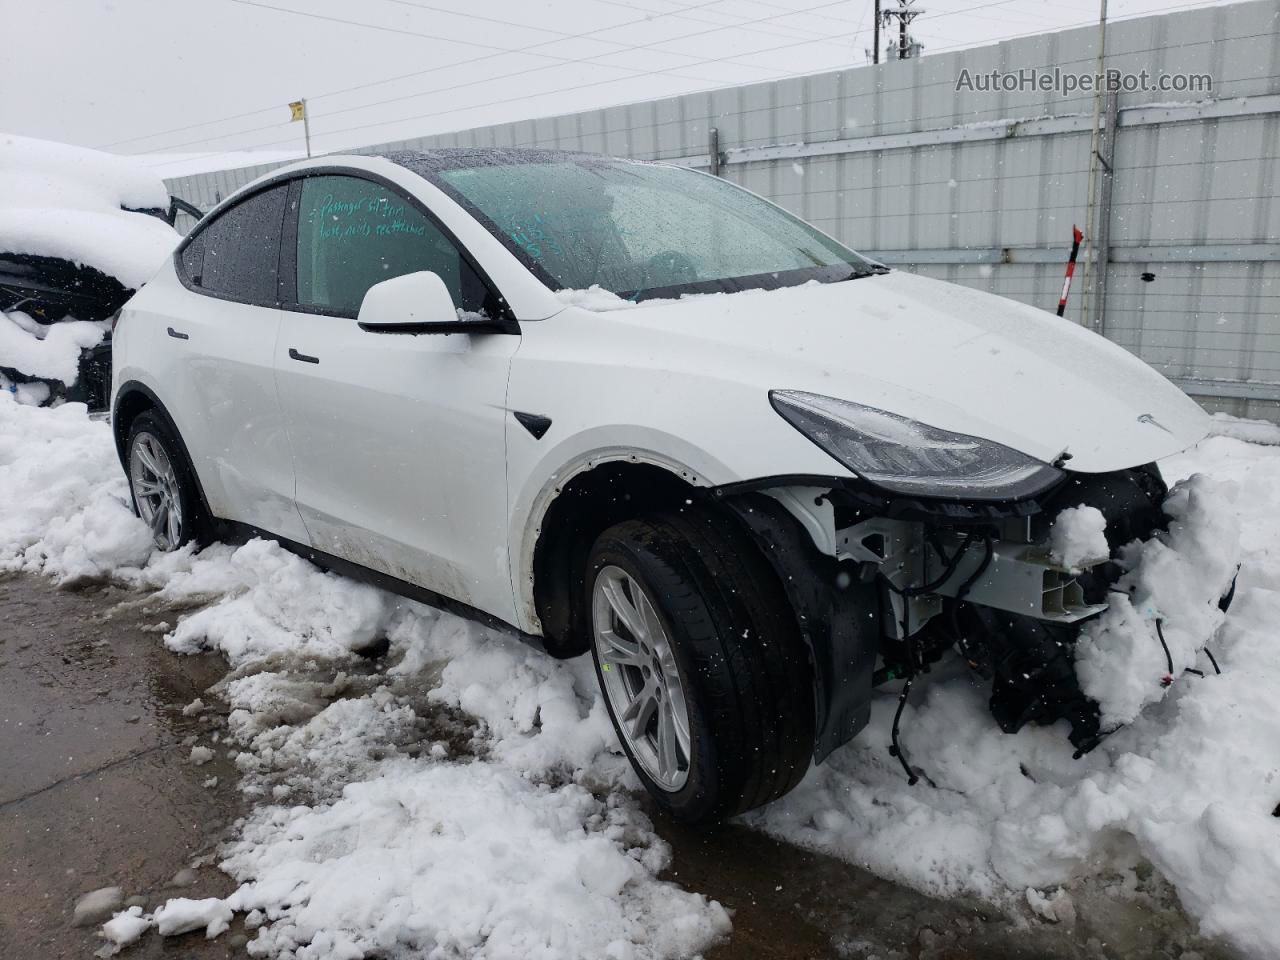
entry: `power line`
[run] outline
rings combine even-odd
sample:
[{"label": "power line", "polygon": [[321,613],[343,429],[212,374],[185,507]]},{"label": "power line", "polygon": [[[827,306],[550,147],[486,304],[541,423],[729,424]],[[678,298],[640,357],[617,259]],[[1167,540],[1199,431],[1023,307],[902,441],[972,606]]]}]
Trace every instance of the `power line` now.
[{"label": "power line", "polygon": [[[672,51],[660,51],[684,57],[695,57],[694,62],[675,66],[658,71],[643,70],[609,63],[595,64],[602,57],[621,52],[635,52],[673,42],[682,41],[735,28],[735,27],[719,26],[675,37],[627,47],[625,51],[614,51],[609,54],[598,54],[577,58],[563,58],[563,62],[538,66],[480,78],[462,83],[429,89],[327,112],[326,118],[421,97],[432,94],[449,93],[462,89],[499,80],[529,75],[566,65],[583,64],[589,63],[611,69],[628,71],[629,76],[601,82],[607,83],[659,74],[664,74],[705,82],[709,78],[684,75],[676,71],[712,63],[738,63],[739,56],[754,56],[758,51],[710,59],[699,59],[693,54],[677,54]],[[167,144],[140,152],[150,154],[208,141],[247,134],[277,127],[278,122],[260,126],[173,144]],[[813,7],[791,10],[746,22],[741,25],[747,25],[767,22],[785,17],[841,4],[845,0],[829,0]],[[415,75],[421,75],[452,67],[457,64],[447,64],[419,72]],[[475,58],[470,64],[493,58],[505,53]],[[814,42],[806,39],[790,45],[808,44]],[[755,69],[767,69],[754,64],[742,64]],[[248,2],[248,0],[234,0],[234,2]],[[775,73],[775,78],[786,75]],[[262,4],[248,3],[254,7]],[[519,96],[516,100],[528,98]]]},{"label": "power line", "polygon": [[[618,0],[596,0],[597,3],[650,14],[656,17],[660,15],[696,23],[711,24],[757,33],[771,33],[784,30],[795,36],[808,36],[813,38],[814,42],[831,42],[829,32],[820,32],[791,25],[776,25],[770,29],[746,26],[728,21],[718,21],[688,14],[679,9],[663,11],[650,9]],[[709,14],[721,16],[734,16],[720,11],[708,11]],[[759,0],[748,0],[748,2],[759,2]],[[776,5],[767,4],[768,6],[776,8]],[[672,0],[663,0],[663,2],[672,2]]]},{"label": "power line", "polygon": [[[517,102],[581,89],[581,82],[570,86],[513,97],[505,97],[487,102],[353,126],[325,132],[326,137],[387,125],[443,116],[448,114]],[[810,40],[798,40],[790,43],[772,46],[733,55],[735,57],[752,56],[811,44]],[[727,56],[701,59],[681,67],[696,66],[724,62],[732,58]],[[278,145],[293,142],[289,139],[250,144],[239,149],[246,149]],[[643,76],[660,76],[674,74],[676,67],[644,72]],[[636,78],[630,77],[621,77],[597,82],[592,86],[599,87]],[[833,39],[854,37],[862,30],[833,35]],[[834,0],[809,9],[819,9],[835,5],[843,0]],[[799,71],[778,77],[782,79],[803,75],[808,71]],[[449,92],[456,88],[450,87],[423,93]],[[717,89],[733,85],[731,81],[708,89]]]},{"label": "power line", "polygon": [[[1097,18],[1054,27],[1049,30],[1037,29],[969,42],[959,42],[932,48],[934,54],[944,51],[965,47],[982,45],[1046,33],[1058,32],[1083,27],[1096,26]],[[1176,4],[1116,17],[1109,17],[1110,23],[1136,19],[1189,8],[1206,8],[1222,5],[1211,0],[1191,0],[1191,2]],[[939,19],[947,13],[936,17],[932,17],[929,22]],[[956,11],[962,13],[968,11]]]},{"label": "power line", "polygon": [[[524,53],[566,39],[580,39],[589,38],[597,34],[645,23],[668,16],[675,16],[687,10],[696,10],[722,4],[729,0],[701,0],[703,1],[677,11],[654,13],[648,16],[601,27],[588,31],[509,50],[508,54]],[[163,136],[280,109],[282,105],[278,102],[269,106],[232,115],[113,142],[96,148],[101,149]],[[330,90],[308,97],[313,101],[319,100],[412,78],[459,65],[451,63],[382,79]],[[466,61],[471,63],[490,58],[485,57]],[[305,16],[305,12],[284,10]]]},{"label": "power line", "polygon": [[[326,132],[325,136],[333,136],[377,127],[423,119],[513,102],[579,89],[580,83],[573,86],[551,90],[462,107],[348,127]],[[1131,19],[1191,7],[1211,6],[1211,3],[1193,2],[1167,6],[1156,10],[1136,14],[1116,19]],[[734,57],[748,57],[806,45],[809,41],[794,42],[735,54]],[[940,19],[944,16],[963,14],[969,10],[1001,5],[1013,0],[995,0],[966,10],[950,11],[932,19]],[[291,143],[291,139],[248,144],[238,149],[249,149]],[[698,66],[725,61],[726,57],[701,59],[695,63],[682,65],[682,67]],[[673,73],[676,68],[648,72],[644,75],[656,76]],[[1070,24],[1057,29],[1071,29],[1075,27],[1092,25],[1092,20],[1079,23]],[[830,38],[836,40],[861,34],[861,29],[849,34],[836,34]],[[635,78],[623,77],[600,82],[597,87]],[[1016,34],[1006,37],[996,38],[996,41],[1044,32],[1054,31],[1032,31],[1028,34]],[[157,168],[190,161],[185,159],[157,164]],[[806,71],[799,71],[784,75],[781,79],[805,75]],[[935,51],[968,45],[963,43],[958,43],[935,49]],[[422,95],[429,93],[446,91],[452,88],[442,88],[436,91],[424,91]],[[381,104],[379,102],[362,107],[350,109],[363,109]],[[719,89],[733,84],[727,83],[709,89]],[[210,156],[217,156],[219,151],[211,151]],[[794,11],[801,14],[807,10]],[[225,153],[234,151],[221,151]]]},{"label": "power line", "polygon": [[[428,68],[381,79],[353,84],[347,87],[339,87],[307,98],[312,101],[327,100],[333,97],[381,86],[387,84],[423,76],[446,69],[450,69],[462,63],[473,64],[503,56],[533,51],[566,40],[582,40],[601,34],[643,23],[648,23],[669,17],[680,17],[691,10],[699,10],[725,3],[729,0],[701,0],[701,2],[666,12],[652,12],[644,9],[645,17],[638,18],[610,24],[579,33],[573,33],[549,40],[540,41],[533,44],[464,61],[456,61],[456,63],[441,64]],[[102,144],[98,149],[103,151],[107,147],[121,146],[125,143],[135,143],[142,140],[153,140],[157,137],[164,137],[171,133],[180,133],[238,119],[280,109],[280,104],[278,103],[255,110],[248,110],[243,113],[229,115],[213,120],[205,120],[205,122],[189,124],[139,136]],[[279,124],[270,123],[259,127],[254,127],[212,137],[212,140],[220,140],[224,137],[240,136],[244,133],[253,133],[274,127]],[[145,152],[155,152],[159,150],[171,150],[178,146],[187,146],[191,143],[199,143],[205,141],[195,140],[153,148]],[[282,9],[284,13],[294,13],[307,16],[306,12],[282,8],[272,9]],[[727,28],[738,28],[739,24],[723,24]],[[253,7],[261,4],[246,4]],[[466,17],[471,14],[457,14]]]}]

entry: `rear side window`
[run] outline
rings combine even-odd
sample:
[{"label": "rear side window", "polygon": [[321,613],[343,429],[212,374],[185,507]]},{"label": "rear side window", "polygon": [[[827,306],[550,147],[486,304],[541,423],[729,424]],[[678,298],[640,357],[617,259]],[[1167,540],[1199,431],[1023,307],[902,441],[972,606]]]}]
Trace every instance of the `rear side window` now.
[{"label": "rear side window", "polygon": [[488,288],[450,240],[431,220],[402,195],[382,184],[351,176],[323,176],[304,179],[301,186],[297,240],[297,303],[348,316],[356,316],[367,290],[376,283],[413,272],[430,271],[440,275],[458,308],[475,313],[484,313]]},{"label": "rear side window", "polygon": [[187,282],[210,294],[249,303],[275,305],[278,300],[278,275],[281,234],[288,186],[283,184],[256,194],[221,213],[201,231],[182,252],[181,259]]}]

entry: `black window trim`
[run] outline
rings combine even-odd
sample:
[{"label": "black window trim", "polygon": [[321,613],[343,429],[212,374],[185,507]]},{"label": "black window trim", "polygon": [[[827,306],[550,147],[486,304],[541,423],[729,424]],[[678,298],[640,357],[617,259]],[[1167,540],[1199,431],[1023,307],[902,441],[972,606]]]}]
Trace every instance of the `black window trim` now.
[{"label": "black window trim", "polygon": [[213,291],[192,282],[182,261],[182,253],[214,223],[221,219],[223,215],[255,197],[286,182],[286,178],[280,177],[264,183],[212,212],[217,216],[206,215],[195,228],[180,241],[173,254],[173,263],[180,282],[189,291],[214,299],[273,309],[280,309],[280,277],[282,240],[288,221],[290,191],[286,190],[281,230],[277,235],[277,291],[275,299],[269,302]]},{"label": "black window trim", "polygon": [[[356,319],[356,313],[297,303],[296,285],[298,214],[293,208],[300,195],[302,181],[311,177],[330,176],[347,176],[370,181],[391,191],[406,201],[426,218],[455,248],[465,263],[472,268],[488,292],[487,302],[491,302],[498,314],[491,319],[516,322],[514,312],[496,284],[457,236],[426,204],[389,178],[370,171],[339,165],[327,165],[277,175],[259,185],[233,203],[211,211],[180,243],[174,252],[174,264],[180,280],[187,289],[209,297],[299,313]],[[224,213],[251,197],[282,184],[288,184],[278,252],[277,297],[273,303],[262,303],[214,293],[192,284],[186,275],[180,254],[193,240]],[[436,187],[428,177],[421,178]]]}]

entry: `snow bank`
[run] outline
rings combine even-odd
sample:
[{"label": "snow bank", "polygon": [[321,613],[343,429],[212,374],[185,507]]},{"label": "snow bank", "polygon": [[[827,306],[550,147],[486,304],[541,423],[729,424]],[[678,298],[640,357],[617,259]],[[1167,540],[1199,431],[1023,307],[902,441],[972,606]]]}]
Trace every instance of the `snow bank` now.
[{"label": "snow bank", "polygon": [[[110,576],[157,591],[153,599],[185,607],[203,597],[210,605],[178,622],[168,641],[181,649],[220,648],[237,666],[223,686],[244,792],[257,803],[223,856],[240,889],[221,904],[247,911],[257,955],[297,958],[427,953],[435,946],[441,956],[671,957],[695,955],[728,929],[720,906],[656,878],[671,855],[633,799],[634,780],[619,757],[586,664],[558,662],[458,619],[328,576],[265,543],[152,556],[146,532],[130,514],[106,424],[88,421],[81,406],[35,411],[0,396],[0,567],[45,572],[57,577]],[[1280,955],[1274,908],[1280,897],[1280,776],[1280,647],[1274,630],[1280,614],[1280,449],[1216,437],[1164,465],[1171,479],[1211,473],[1180,485],[1170,503],[1179,520],[1165,542],[1129,550],[1132,612],[1149,625],[1147,604],[1168,618],[1170,647],[1178,643],[1179,602],[1154,581],[1161,570],[1185,590],[1226,573],[1228,526],[1240,523],[1243,560],[1236,600],[1212,644],[1223,674],[1180,675],[1167,690],[1147,676],[1163,697],[1077,762],[1062,728],[1037,728],[1002,735],[987,711],[988,689],[954,660],[938,665],[903,714],[903,743],[909,759],[938,785],[909,787],[887,748],[895,698],[890,690],[875,699],[870,728],[812,772],[793,794],[747,821],[776,835],[838,855],[938,896],[964,894],[1027,904],[1069,923],[1072,891],[1086,878],[1125,877],[1146,861],[1167,877],[1205,934],[1225,936],[1248,957]],[[385,637],[391,646],[376,668],[351,652]],[[1158,639],[1142,671],[1164,672]]]},{"label": "snow bank", "polygon": [[[329,574],[265,541],[154,555],[145,529],[126,507],[127,492],[106,424],[89,420],[80,404],[38,411],[0,396],[0,566],[62,577],[107,576],[154,591],[148,603],[205,606],[179,621],[164,641],[177,651],[219,649],[237,669],[223,685],[244,793],[262,804],[246,817],[221,866],[242,884],[229,899],[172,899],[149,918],[118,918],[107,939],[142,934],[141,923],[153,921],[162,936],[198,929],[217,937],[237,910],[263,920],[251,948],[257,956],[315,959],[438,950],[440,956],[671,959],[695,956],[730,929],[722,906],[657,878],[671,856],[627,788],[635,789],[585,665],[561,663],[464,621]],[[353,652],[387,636],[394,668],[373,680],[345,672],[361,662]],[[462,717],[461,743],[424,742],[424,726],[439,714]],[[212,752],[196,743],[193,763]]]},{"label": "snow bank", "polygon": [[[874,701],[870,728],[809,775],[794,793],[749,820],[775,835],[848,859],[937,896],[968,894],[997,899],[1099,876],[1123,875],[1147,859],[1173,883],[1186,910],[1199,920],[1202,933],[1226,937],[1249,957],[1280,956],[1280,930],[1273,922],[1275,904],[1280,902],[1280,820],[1271,815],[1280,801],[1280,646],[1273,626],[1280,621],[1280,558],[1273,545],[1280,532],[1280,450],[1212,437],[1193,451],[1163,464],[1170,480],[1203,471],[1231,485],[1215,493],[1203,477],[1181,485],[1171,504],[1184,527],[1170,538],[1194,551],[1202,547],[1211,579],[1230,566],[1221,544],[1239,522],[1244,561],[1235,602],[1212,646],[1224,673],[1179,676],[1164,698],[1077,761],[1062,728],[1029,728],[1007,736],[994,726],[987,710],[988,687],[954,663],[934,673],[903,714],[903,742],[910,761],[938,785],[909,787],[887,749],[896,694],[887,691]],[[1131,610],[1141,609],[1146,598],[1168,609],[1174,601],[1146,585],[1144,568]],[[1143,664],[1145,681],[1160,691],[1157,674],[1164,674],[1163,653],[1153,635],[1155,660]],[[1177,579],[1194,574],[1154,547],[1152,561],[1168,560]]]},{"label": "snow bank", "polygon": [[1125,595],[1113,593],[1109,609],[1085,628],[1077,645],[1076,670],[1083,691],[1101,706],[1103,730],[1133,721],[1145,706],[1162,698],[1173,680],[1200,662],[1200,653],[1225,618],[1217,602],[1228,591],[1239,564],[1239,528],[1232,491],[1200,474],[1174,487],[1164,506],[1173,519],[1167,532],[1144,543],[1133,543],[1121,549],[1121,562],[1130,570],[1115,585]]},{"label": "snow bank", "polygon": [[153,550],[149,531],[130,511],[128,490],[107,424],[90,422],[83,404],[68,404],[49,410],[17,404],[8,394],[0,393],[0,569],[44,573],[63,581],[101,577],[134,569],[145,563]]},{"label": "snow bank", "polygon": [[382,765],[376,779],[350,784],[332,806],[279,808],[271,818],[253,817],[222,866],[246,884],[228,901],[238,910],[259,909],[274,921],[254,940],[253,951],[275,956],[296,949],[298,958],[400,954],[532,958],[687,957],[729,928],[723,909],[651,879],[666,860],[655,847],[632,849],[649,841],[628,809],[607,805],[579,785],[541,786],[504,765],[476,762],[459,765],[402,761]]},{"label": "snow bank", "polygon": [[1210,435],[1229,437],[1253,443],[1275,445],[1280,445],[1280,425],[1269,421],[1240,418],[1223,413],[1214,413],[1212,417]]},{"label": "snow bank", "polygon": [[9,135],[0,135],[0,251],[64,258],[114,276],[127,287],[135,288],[150,278],[179,240],[178,233],[158,218],[121,209],[168,208],[168,195],[162,181],[154,173],[126,158],[77,147]]}]

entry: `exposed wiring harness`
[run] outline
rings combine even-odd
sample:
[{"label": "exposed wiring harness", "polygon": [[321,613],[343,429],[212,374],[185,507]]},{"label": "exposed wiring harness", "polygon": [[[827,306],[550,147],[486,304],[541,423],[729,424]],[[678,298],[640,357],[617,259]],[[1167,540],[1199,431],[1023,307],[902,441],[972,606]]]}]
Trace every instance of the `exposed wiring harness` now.
[{"label": "exposed wiring harness", "polygon": [[[900,588],[884,578],[890,589],[903,598],[901,628],[906,649],[905,682],[899,695],[891,729],[890,754],[898,760],[908,779],[908,784],[914,786],[922,777],[933,786],[937,786],[925,773],[916,771],[907,759],[902,748],[900,732],[901,719],[910,694],[915,677],[925,668],[913,636],[909,631],[909,607],[907,601],[913,597],[933,592],[953,577],[975,539],[967,536],[953,556],[949,559],[939,543],[933,542],[931,546],[945,562],[944,570],[937,578],[923,584]],[[995,553],[991,536],[983,534],[985,552],[983,558],[975,569],[961,584],[957,591],[951,613],[953,630],[959,635],[957,613],[958,606],[989,567]],[[894,679],[894,671],[885,671],[885,679]]]}]

